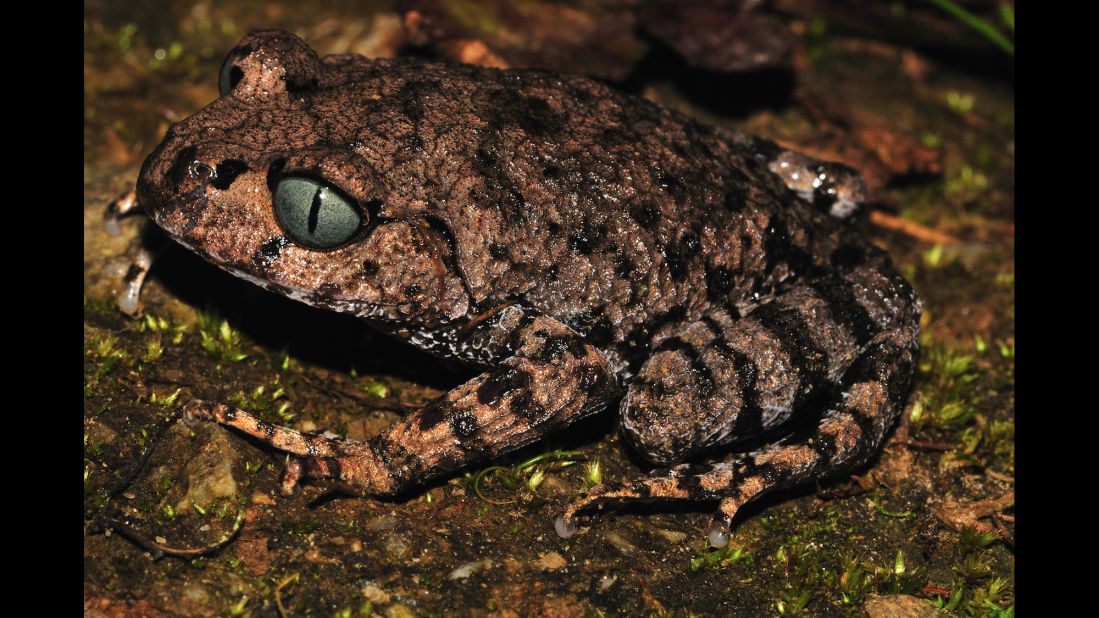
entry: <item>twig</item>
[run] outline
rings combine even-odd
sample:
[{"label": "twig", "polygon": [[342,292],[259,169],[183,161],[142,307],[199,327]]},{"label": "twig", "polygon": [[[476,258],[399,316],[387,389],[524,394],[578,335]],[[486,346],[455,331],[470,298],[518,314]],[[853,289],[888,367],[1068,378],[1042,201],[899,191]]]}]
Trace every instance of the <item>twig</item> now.
[{"label": "twig", "polygon": [[1007,527],[1004,523],[1005,519],[1008,517],[999,513],[994,513],[992,518],[1001,539],[1005,543],[1013,550],[1014,548],[1014,535]]},{"label": "twig", "polygon": [[943,443],[938,443],[914,440],[906,440],[904,441],[899,441],[898,444],[920,449],[940,451],[950,451],[959,448],[955,445]]},{"label": "twig", "polygon": [[996,480],[1009,483],[1014,483],[1014,477],[1002,474],[990,469],[986,469],[985,471],[988,476]]},{"label": "twig", "polygon": [[283,579],[276,587],[274,593],[275,598],[278,611],[281,618],[286,618],[287,614],[281,598],[281,592],[283,588],[292,583],[296,583],[300,578],[300,573],[294,573],[294,574]]},{"label": "twig", "polygon": [[869,216],[872,223],[882,227],[903,233],[918,240],[934,244],[948,245],[961,244],[960,240],[946,233],[879,211],[872,211]]},{"label": "twig", "polygon": [[241,528],[244,516],[243,510],[237,513],[232,529],[212,544],[193,548],[178,548],[169,546],[150,539],[128,525],[111,518],[108,525],[111,529],[116,530],[123,536],[129,539],[145,549],[152,551],[156,557],[166,555],[178,557],[193,558],[212,552],[222,547],[234,538]]}]

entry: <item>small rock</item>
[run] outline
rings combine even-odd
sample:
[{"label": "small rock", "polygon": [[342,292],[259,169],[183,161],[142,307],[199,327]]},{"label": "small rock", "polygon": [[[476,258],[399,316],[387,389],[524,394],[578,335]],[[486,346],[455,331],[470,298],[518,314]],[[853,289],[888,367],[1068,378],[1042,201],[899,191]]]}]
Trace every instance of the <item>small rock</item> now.
[{"label": "small rock", "polygon": [[687,539],[688,535],[684,532],[657,528],[655,532],[672,543],[681,543]]},{"label": "small rock", "polygon": [[275,501],[273,497],[263,492],[256,492],[251,495],[250,499],[252,504],[268,506],[275,504]]},{"label": "small rock", "polygon": [[870,595],[864,606],[864,610],[869,618],[937,618],[945,615],[925,600],[907,595]]},{"label": "small rock", "polygon": [[383,549],[392,559],[400,560],[407,556],[410,550],[410,546],[409,542],[403,535],[392,533],[385,536],[382,543]]},{"label": "small rock", "polygon": [[180,591],[179,604],[177,609],[181,614],[193,616],[207,614],[211,600],[210,595],[205,587],[197,583],[191,583],[183,586]]},{"label": "small rock", "polygon": [[540,558],[535,564],[544,570],[555,570],[563,568],[567,565],[567,561],[558,553],[554,551],[539,553]]},{"label": "small rock", "polygon": [[552,474],[546,476],[539,488],[539,492],[546,496],[563,496],[570,495],[575,491],[574,487],[560,478]]},{"label": "small rock", "polygon": [[416,618],[415,613],[409,608],[406,605],[398,603],[390,606],[385,609],[384,614],[386,618]]},{"label": "small rock", "polygon": [[223,431],[212,431],[207,434],[208,438],[186,465],[184,470],[185,480],[182,486],[186,487],[186,493],[175,503],[175,509],[178,513],[192,510],[192,505],[197,504],[204,507],[211,507],[222,500],[237,495],[237,484],[232,473],[233,463],[239,458],[230,441],[229,434]]},{"label": "small rock", "polygon": [[613,546],[624,554],[630,554],[637,551],[637,547],[632,544],[624,538],[616,533],[607,531],[602,536]]},{"label": "small rock", "polygon": [[480,570],[490,568],[493,564],[490,558],[478,561],[468,562],[461,565],[456,568],[448,575],[448,579],[454,580],[467,578],[474,573]]},{"label": "small rock", "polygon": [[397,527],[399,522],[395,516],[387,514],[372,518],[365,522],[365,528],[370,531],[376,531],[391,530]]},{"label": "small rock", "polygon": [[369,601],[377,605],[384,605],[389,603],[391,599],[390,595],[380,588],[372,584],[368,584],[361,589],[364,598]]}]

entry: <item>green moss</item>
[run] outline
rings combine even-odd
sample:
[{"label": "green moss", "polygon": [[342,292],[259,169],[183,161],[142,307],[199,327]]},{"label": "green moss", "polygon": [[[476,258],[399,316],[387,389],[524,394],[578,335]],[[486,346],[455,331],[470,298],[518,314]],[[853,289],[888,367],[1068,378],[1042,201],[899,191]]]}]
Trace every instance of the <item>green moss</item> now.
[{"label": "green moss", "polygon": [[238,362],[248,357],[247,353],[242,351],[243,337],[229,325],[228,321],[220,318],[213,314],[204,312],[199,314],[197,326],[201,341],[201,347],[218,360],[230,362]]}]

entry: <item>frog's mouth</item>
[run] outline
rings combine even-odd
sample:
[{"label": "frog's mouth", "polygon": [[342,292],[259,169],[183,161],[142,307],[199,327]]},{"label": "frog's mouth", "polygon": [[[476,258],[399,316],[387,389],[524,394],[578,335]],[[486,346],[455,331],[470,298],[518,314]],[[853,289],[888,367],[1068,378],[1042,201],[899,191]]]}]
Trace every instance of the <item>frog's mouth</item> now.
[{"label": "frog's mouth", "polygon": [[357,299],[340,298],[338,290],[331,287],[322,291],[305,289],[291,284],[280,283],[256,274],[248,267],[220,260],[197,247],[173,235],[175,240],[227,273],[261,287],[270,292],[316,308],[343,313],[366,319],[395,320],[401,316],[398,305],[364,301]]}]

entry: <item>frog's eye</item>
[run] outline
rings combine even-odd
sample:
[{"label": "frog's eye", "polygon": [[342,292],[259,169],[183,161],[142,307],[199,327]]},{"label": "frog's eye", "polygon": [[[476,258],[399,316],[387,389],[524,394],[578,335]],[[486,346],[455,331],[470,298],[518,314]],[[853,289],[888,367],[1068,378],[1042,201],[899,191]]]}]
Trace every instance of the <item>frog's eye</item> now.
[{"label": "frog's eye", "polygon": [[240,82],[243,77],[243,70],[233,64],[234,55],[230,54],[223,63],[219,75],[219,90],[220,96],[226,96]]},{"label": "frog's eye", "polygon": [[285,177],[278,182],[274,198],[276,216],[287,234],[299,244],[316,249],[333,249],[346,243],[362,226],[362,215],[349,201],[330,186],[309,178],[299,177]]}]

